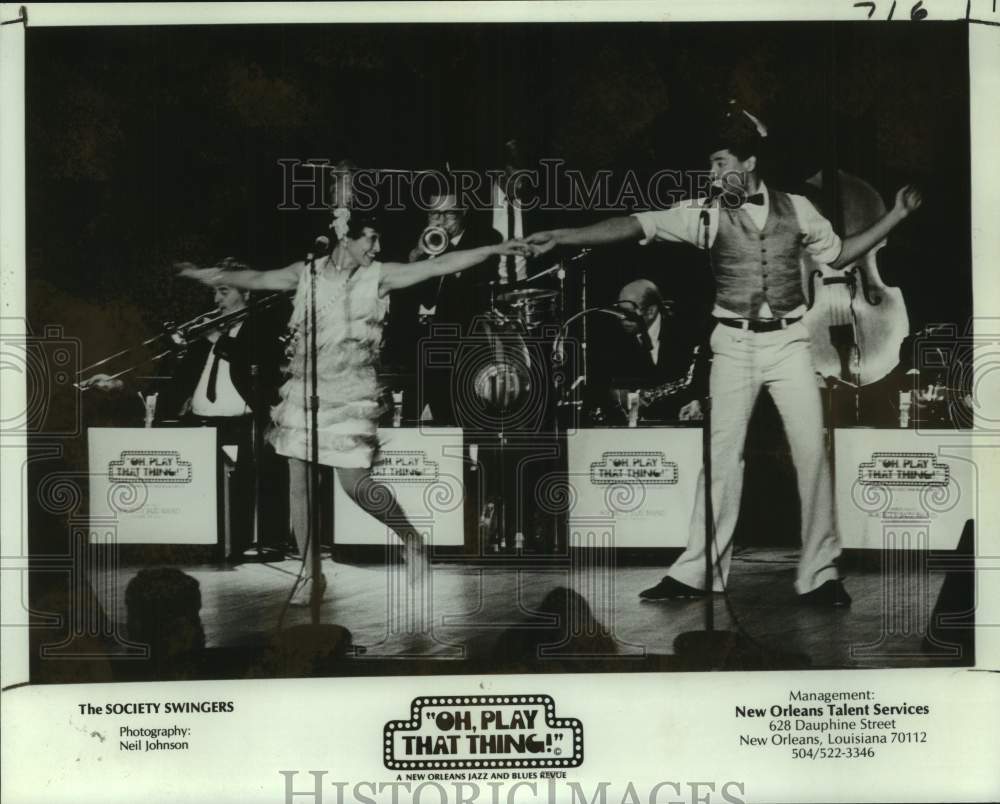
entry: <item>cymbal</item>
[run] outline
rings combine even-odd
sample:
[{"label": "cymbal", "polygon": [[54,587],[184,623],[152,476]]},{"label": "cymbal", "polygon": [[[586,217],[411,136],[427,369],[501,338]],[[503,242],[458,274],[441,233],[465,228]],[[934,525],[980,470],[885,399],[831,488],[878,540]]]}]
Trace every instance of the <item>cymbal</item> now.
[{"label": "cymbal", "polygon": [[499,295],[498,300],[512,304],[523,300],[545,298],[550,298],[555,296],[557,292],[553,290],[530,288],[525,288],[508,291]]}]

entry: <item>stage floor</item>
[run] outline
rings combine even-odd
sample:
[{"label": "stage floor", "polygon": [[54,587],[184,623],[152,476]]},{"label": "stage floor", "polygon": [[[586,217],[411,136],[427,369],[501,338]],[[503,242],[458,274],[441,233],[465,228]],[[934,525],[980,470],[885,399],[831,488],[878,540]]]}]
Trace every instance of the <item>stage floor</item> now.
[{"label": "stage floor", "polygon": [[[328,584],[320,621],[349,629],[355,649],[345,662],[362,664],[372,660],[426,660],[419,672],[460,673],[459,665],[490,658],[524,672],[546,672],[555,659],[561,670],[572,669],[573,658],[587,659],[587,669],[628,670],[630,663],[646,666],[650,657],[672,657],[677,635],[704,628],[704,601],[641,602],[637,593],[657,582],[664,570],[656,567],[624,567],[597,563],[585,556],[563,568],[489,567],[437,562],[432,568],[426,630],[413,615],[400,565],[354,565],[323,560]],[[844,580],[854,604],[850,609],[814,609],[798,605],[793,587],[796,552],[777,549],[744,549],[733,558],[728,604],[720,594],[714,600],[715,628],[740,631],[765,651],[801,656],[814,668],[872,668],[940,666],[957,661],[921,647],[944,576],[920,570],[921,562],[896,562],[891,573],[882,567],[855,569]],[[309,608],[284,607],[301,563],[291,559],[271,564],[245,563],[234,567],[203,565],[182,568],[201,585],[201,617],[208,649],[250,649],[267,645],[279,629],[310,623]],[[126,621],[124,590],[139,567],[124,567],[98,584],[108,616],[123,626]],[[557,615],[542,600],[559,587],[575,590],[590,608],[577,604]],[[576,638],[572,645],[554,648],[569,634]],[[672,669],[669,660],[656,668]]]}]

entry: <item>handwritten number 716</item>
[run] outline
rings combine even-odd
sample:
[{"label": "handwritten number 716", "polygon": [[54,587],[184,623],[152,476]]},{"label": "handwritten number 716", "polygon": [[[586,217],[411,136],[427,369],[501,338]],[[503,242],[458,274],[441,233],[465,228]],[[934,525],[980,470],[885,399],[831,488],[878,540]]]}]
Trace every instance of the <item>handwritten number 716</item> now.
[{"label": "handwritten number 716", "polygon": [[[919,0],[910,8],[910,19],[914,21],[919,21],[924,19],[928,16],[928,12],[923,7],[923,0]],[[867,19],[871,19],[875,14],[877,7],[877,3],[872,0],[867,0],[864,2],[853,2],[853,8],[867,8]],[[893,0],[886,19],[892,20],[897,4],[896,0]]]}]

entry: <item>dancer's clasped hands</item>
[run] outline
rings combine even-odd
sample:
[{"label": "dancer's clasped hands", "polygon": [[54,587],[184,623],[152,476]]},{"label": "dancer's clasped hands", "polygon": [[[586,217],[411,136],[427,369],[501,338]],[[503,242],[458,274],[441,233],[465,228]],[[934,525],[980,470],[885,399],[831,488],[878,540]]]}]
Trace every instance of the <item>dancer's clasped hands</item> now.
[{"label": "dancer's clasped hands", "polygon": [[512,238],[501,243],[496,246],[496,253],[501,256],[521,256],[529,258],[534,256],[534,250],[524,239]]}]

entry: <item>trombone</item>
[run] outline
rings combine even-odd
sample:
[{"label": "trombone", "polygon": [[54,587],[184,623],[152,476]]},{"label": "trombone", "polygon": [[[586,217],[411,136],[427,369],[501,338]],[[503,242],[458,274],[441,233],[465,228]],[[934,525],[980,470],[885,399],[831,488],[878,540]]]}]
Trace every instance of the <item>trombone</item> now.
[{"label": "trombone", "polygon": [[[214,331],[230,327],[247,318],[253,313],[273,306],[288,295],[279,291],[253,301],[243,308],[223,315],[216,310],[203,313],[181,324],[165,321],[162,332],[147,339],[136,346],[129,347],[82,368],[76,372],[77,381],[73,385],[80,390],[86,390],[98,375],[93,371],[125,356],[148,347],[164,339],[168,339],[169,344],[152,356],[139,360],[116,373],[101,377],[104,382],[118,379],[143,365],[157,361],[172,353],[185,350],[191,342],[206,336]],[[92,375],[84,379],[79,379],[86,374]]]}]

